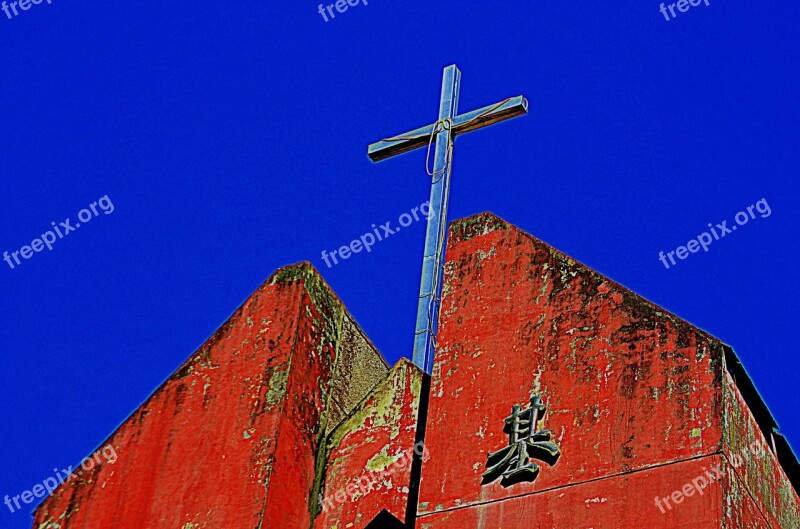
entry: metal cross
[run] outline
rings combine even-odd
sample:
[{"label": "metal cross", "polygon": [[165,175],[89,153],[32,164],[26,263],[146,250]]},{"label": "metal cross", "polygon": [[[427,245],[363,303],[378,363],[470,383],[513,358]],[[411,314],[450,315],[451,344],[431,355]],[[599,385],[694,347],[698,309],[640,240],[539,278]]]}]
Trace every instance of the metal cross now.
[{"label": "metal cross", "polygon": [[458,104],[461,73],[455,64],[444,69],[438,122],[399,136],[386,139],[368,146],[368,155],[374,163],[427,145],[429,157],[431,144],[436,141],[433,169],[425,168],[432,179],[430,206],[431,214],[428,218],[413,354],[413,362],[427,373],[431,374],[438,321],[445,244],[447,233],[447,217],[453,145],[456,136],[494,124],[527,113],[528,102],[522,95],[464,114],[458,115]]}]

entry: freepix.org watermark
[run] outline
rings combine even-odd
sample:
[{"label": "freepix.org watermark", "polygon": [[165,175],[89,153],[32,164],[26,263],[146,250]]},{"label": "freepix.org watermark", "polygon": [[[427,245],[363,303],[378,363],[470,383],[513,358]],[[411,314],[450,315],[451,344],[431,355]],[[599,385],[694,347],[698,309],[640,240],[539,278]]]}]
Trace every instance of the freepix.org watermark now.
[{"label": "freepix.org watermark", "polygon": [[[679,489],[674,491],[664,498],[656,497],[654,502],[656,507],[664,514],[673,508],[673,504],[677,505],[683,502],[687,498],[697,495],[702,496],[705,490],[708,486],[721,479],[724,475],[722,468],[723,465],[721,461],[720,464],[715,466],[711,465],[709,470],[696,476]],[[756,457],[762,457],[768,453],[767,448],[760,441],[755,441],[742,450],[741,454],[735,453],[731,454],[731,464],[728,468],[728,472],[732,474],[734,470],[744,464],[751,454]]]},{"label": "freepix.org watermark", "polygon": [[420,457],[425,463],[430,458],[430,454],[422,441],[418,441],[411,450],[402,452],[396,461],[381,470],[368,472],[335,493],[330,493],[327,499],[323,499],[323,494],[319,495],[318,500],[323,512],[328,512],[336,503],[343,504],[358,493],[361,497],[377,489],[395,473],[408,471],[411,467],[415,456]]},{"label": "freepix.org watermark", "polygon": [[429,220],[435,217],[435,213],[430,210],[430,204],[427,200],[419,206],[414,208],[408,213],[403,213],[398,220],[400,227],[391,227],[392,221],[388,221],[378,227],[374,223],[371,226],[373,230],[364,234],[359,238],[351,241],[349,245],[343,246],[329,253],[323,250],[321,257],[329,268],[339,263],[338,258],[345,260],[350,258],[354,254],[359,253],[365,249],[367,253],[371,252],[372,246],[381,241],[399,232],[402,227],[408,227],[414,222],[422,219]]},{"label": "freepix.org watermark", "polygon": [[8,2],[4,1],[0,4],[0,8],[6,15],[9,20],[19,15],[21,11],[27,11],[34,5],[38,5],[46,1],[47,4],[52,4],[52,0],[20,0]]},{"label": "freepix.org watermark", "polygon": [[81,226],[81,222],[85,224],[100,214],[98,209],[107,215],[111,214],[114,210],[114,206],[109,197],[105,195],[85,209],[80,210],[77,215],[80,222],[76,222],[74,226],[69,218],[57,225],[55,221],[51,222],[52,230],[48,230],[39,237],[35,239],[28,245],[23,246],[17,251],[11,252],[5,251],[3,254],[3,259],[8,265],[12,269],[21,264],[20,257],[25,260],[30,259],[34,254],[43,251],[45,247],[50,251],[52,251],[54,243],[70,234]]},{"label": "freepix.org watermark", "polygon": [[687,12],[692,7],[696,7],[701,5],[710,6],[709,0],[679,0],[675,3],[668,4],[662,3],[660,4],[659,9],[667,21],[669,21],[677,17],[676,8],[678,12],[683,13]]},{"label": "freepix.org watermark", "polygon": [[327,22],[332,19],[335,19],[336,15],[335,11],[341,14],[345,13],[349,8],[358,6],[359,4],[368,5],[368,0],[338,0],[334,3],[326,6],[323,4],[319,4],[318,9],[319,14],[321,15],[325,22]]},{"label": "freepix.org watermark", "polygon": [[36,499],[52,495],[55,490],[62,484],[70,482],[83,474],[84,471],[89,472],[102,463],[101,454],[107,463],[113,464],[117,459],[117,455],[111,443],[103,448],[98,450],[93,454],[85,458],[81,463],[79,469],[74,472],[71,466],[61,470],[54,468],[55,476],[46,478],[42,483],[34,485],[31,490],[22,491],[22,493],[12,497],[7,494],[4,498],[4,503],[13,514],[22,508],[20,501],[24,504],[30,504]]},{"label": "freepix.org watermark", "polygon": [[708,225],[709,231],[703,232],[694,239],[690,240],[685,246],[679,246],[676,250],[667,252],[659,252],[659,259],[667,269],[677,264],[675,256],[680,260],[684,260],[692,253],[698,253],[701,248],[707,253],[712,242],[718,241],[737,230],[739,226],[744,226],[751,220],[756,219],[756,211],[760,216],[760,218],[768,218],[771,214],[771,209],[765,198],[763,198],[754,204],[749,206],[744,210],[737,213],[734,218],[735,223],[728,227],[728,221],[723,221],[715,226],[710,223]]}]

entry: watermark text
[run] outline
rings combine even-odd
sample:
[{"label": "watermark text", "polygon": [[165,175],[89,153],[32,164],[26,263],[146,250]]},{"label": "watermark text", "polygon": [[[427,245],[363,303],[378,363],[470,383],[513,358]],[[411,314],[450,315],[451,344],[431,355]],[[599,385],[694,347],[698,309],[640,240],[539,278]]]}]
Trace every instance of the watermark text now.
[{"label": "watermark text", "polygon": [[718,241],[737,230],[739,226],[744,226],[751,220],[756,219],[756,211],[762,219],[770,216],[772,212],[770,207],[765,198],[763,198],[754,204],[749,206],[744,210],[737,213],[734,218],[735,224],[728,225],[728,221],[726,220],[713,226],[710,222],[708,225],[709,230],[700,234],[696,238],[691,240],[684,246],[677,247],[676,250],[667,252],[661,251],[658,258],[667,269],[677,264],[676,257],[680,260],[684,260],[688,257],[690,253],[698,253],[701,248],[704,252],[708,252],[710,246],[713,242]]},{"label": "watermark text", "polygon": [[352,240],[349,245],[342,246],[338,249],[334,250],[329,253],[323,250],[321,257],[329,269],[339,263],[338,259],[347,260],[354,254],[359,253],[364,249],[368,254],[375,244],[401,231],[401,227],[408,227],[414,222],[422,219],[429,220],[435,216],[434,212],[430,210],[430,204],[427,200],[419,206],[414,208],[408,213],[403,213],[398,220],[400,227],[392,227],[392,221],[388,221],[378,227],[375,223],[371,225],[372,231],[363,234],[360,238]]},{"label": "watermark text", "polygon": [[73,223],[69,217],[57,225],[55,221],[51,222],[52,230],[47,231],[27,245],[22,246],[19,250],[11,252],[5,251],[2,258],[8,265],[12,269],[22,264],[20,257],[25,260],[30,259],[34,253],[42,252],[45,247],[52,252],[54,243],[81,227],[81,222],[85,224],[99,215],[98,208],[106,215],[113,213],[114,205],[106,194],[98,200],[92,203],[89,207],[78,212],[78,222]]},{"label": "watermark text", "polygon": [[12,497],[8,495],[5,496],[4,502],[12,514],[22,509],[21,503],[30,505],[35,499],[52,495],[57,488],[63,484],[68,483],[82,475],[84,471],[88,472],[94,469],[97,465],[102,464],[101,455],[105,458],[106,462],[113,464],[117,459],[117,455],[111,443],[103,448],[98,450],[93,454],[85,458],[80,464],[80,468],[73,472],[73,467],[69,466],[65,469],[60,469],[54,468],[55,476],[46,478],[42,483],[34,485],[31,490],[26,490],[19,494]]}]

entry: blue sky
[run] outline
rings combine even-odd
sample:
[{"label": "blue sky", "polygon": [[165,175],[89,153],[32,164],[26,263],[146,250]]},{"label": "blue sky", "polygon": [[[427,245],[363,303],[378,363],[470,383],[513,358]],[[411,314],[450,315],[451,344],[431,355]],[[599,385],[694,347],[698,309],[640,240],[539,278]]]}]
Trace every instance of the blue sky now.
[{"label": "blue sky", "polygon": [[[800,443],[796,374],[800,368],[794,337],[800,293],[792,263],[797,261],[800,119],[798,61],[800,3],[712,0],[666,21],[653,0],[603,5],[586,2],[484,2],[369,0],[325,23],[314,2],[94,3],[51,0],[9,19],[0,11],[0,130],[2,134],[0,251],[14,251],[107,194],[114,206],[13,269],[0,261],[3,434],[0,440],[0,496],[18,494],[90,453],[278,267],[307,259],[319,269],[389,361],[410,355],[424,231],[422,221],[329,270],[320,256],[426,201],[430,189],[420,150],[374,165],[366,157],[367,144],[435,121],[443,66],[456,62],[462,70],[462,112],[523,93],[530,101],[530,115],[459,138],[456,144],[450,218],[491,211],[734,346],[791,442]],[[667,270],[657,258],[703,232],[764,198],[772,210]],[[30,528],[30,517],[0,508],[0,528]]]}]

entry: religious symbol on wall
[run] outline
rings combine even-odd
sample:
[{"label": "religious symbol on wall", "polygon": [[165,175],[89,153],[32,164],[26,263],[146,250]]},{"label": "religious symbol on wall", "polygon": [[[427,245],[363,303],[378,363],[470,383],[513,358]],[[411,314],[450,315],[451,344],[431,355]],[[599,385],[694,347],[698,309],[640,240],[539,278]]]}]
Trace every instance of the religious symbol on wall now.
[{"label": "religious symbol on wall", "polygon": [[539,395],[530,398],[531,407],[523,410],[520,405],[513,405],[511,415],[505,419],[504,433],[509,434],[509,446],[488,454],[486,463],[487,469],[482,475],[482,484],[488,484],[502,476],[501,485],[507,487],[517,483],[535,481],[540,471],[540,466],[532,460],[540,460],[551,466],[555,464],[560,456],[560,448],[550,440],[553,433],[549,430],[537,431],[537,425],[546,412],[546,407]]}]

